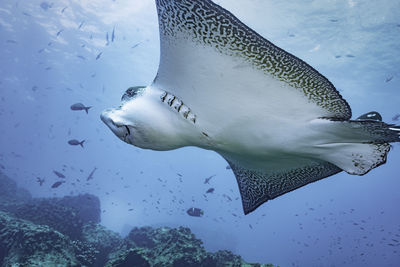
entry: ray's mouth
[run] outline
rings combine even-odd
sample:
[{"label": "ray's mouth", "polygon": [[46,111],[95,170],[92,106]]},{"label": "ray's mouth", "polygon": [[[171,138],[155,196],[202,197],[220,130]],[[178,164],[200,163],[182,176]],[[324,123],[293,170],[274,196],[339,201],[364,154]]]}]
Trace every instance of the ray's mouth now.
[{"label": "ray's mouth", "polygon": [[127,131],[128,135],[132,134],[130,132],[130,131],[129,127],[126,125],[124,125]]}]

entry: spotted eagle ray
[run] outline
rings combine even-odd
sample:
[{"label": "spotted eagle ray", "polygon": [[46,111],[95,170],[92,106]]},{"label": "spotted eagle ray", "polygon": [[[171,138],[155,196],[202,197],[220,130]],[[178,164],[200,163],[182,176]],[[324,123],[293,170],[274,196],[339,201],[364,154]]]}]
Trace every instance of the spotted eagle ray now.
[{"label": "spotted eagle ray", "polygon": [[239,20],[233,14],[209,0],[156,0],[160,33],[160,63],[156,77],[151,85],[131,87],[122,95],[122,103],[119,108],[105,110],[100,117],[112,131],[122,140],[137,147],[162,151],[192,146],[215,151],[227,160],[237,179],[245,215],[252,212],[263,203],[298,188],[342,171],[355,175],[363,175],[385,162],[392,142],[400,142],[400,127],[382,122],[378,112],[367,113],[355,120],[351,120],[351,108],[329,80],[305,62],[271,43]]}]

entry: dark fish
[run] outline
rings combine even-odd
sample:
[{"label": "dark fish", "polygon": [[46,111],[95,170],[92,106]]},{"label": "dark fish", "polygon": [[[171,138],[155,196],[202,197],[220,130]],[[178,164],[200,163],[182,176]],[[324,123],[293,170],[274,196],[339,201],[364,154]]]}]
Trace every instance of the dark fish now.
[{"label": "dark fish", "polygon": [[205,192],[208,193],[213,193],[215,189],[214,188],[210,188]]},{"label": "dark fish", "polygon": [[394,121],[398,121],[400,117],[400,114],[395,114],[397,115],[393,116],[392,120]]},{"label": "dark fish", "polygon": [[59,182],[55,182],[51,187],[52,188],[56,188],[60,186],[60,185],[64,183],[64,181],[57,181]]},{"label": "dark fish", "polygon": [[134,45],[131,47],[133,49],[140,45],[142,43],[138,43]]},{"label": "dark fish", "polygon": [[96,61],[97,60],[101,57],[102,53],[101,51],[96,57]]},{"label": "dark fish", "polygon": [[109,35],[107,31],[106,36],[106,45],[109,45]]},{"label": "dark fish", "polygon": [[187,214],[190,216],[197,217],[201,217],[204,213],[204,211],[198,208],[190,208],[187,210]]},{"label": "dark fish", "polygon": [[84,25],[85,21],[82,21],[78,27],[78,29],[82,29],[80,28]]},{"label": "dark fish", "polygon": [[230,201],[232,201],[232,200],[228,195],[224,194],[222,195]]},{"label": "dark fish", "polygon": [[330,19],[331,22],[338,22],[338,19]]},{"label": "dark fish", "polygon": [[385,81],[386,82],[390,82],[393,78],[393,76],[389,76],[391,77],[387,77]]},{"label": "dark fish", "polygon": [[63,12],[69,7],[64,7],[61,11],[61,13],[65,13]]},{"label": "dark fish", "polygon": [[14,40],[13,40],[10,39],[5,42],[8,43],[16,44],[18,43]]},{"label": "dark fish", "polygon": [[38,50],[38,53],[43,53],[41,52],[45,51],[45,48],[41,48],[43,49]]},{"label": "dark fish", "polygon": [[37,182],[38,182],[41,187],[45,181],[46,180],[39,177],[37,177]]},{"label": "dark fish", "polygon": [[227,170],[230,170],[231,168],[228,164],[226,167]]},{"label": "dark fish", "polygon": [[57,38],[64,30],[62,29],[60,30],[56,33]]},{"label": "dark fish", "polygon": [[355,56],[351,54],[347,54],[346,57],[350,58],[354,58]]},{"label": "dark fish", "polygon": [[64,175],[61,173],[57,171],[53,170],[54,174],[55,174],[60,178],[66,178],[65,175]]},{"label": "dark fish", "polygon": [[51,5],[53,4],[50,4],[47,2],[42,2],[40,5],[41,8],[46,11],[53,6]]},{"label": "dark fish", "polygon": [[97,168],[96,166],[92,171],[87,178],[87,181],[91,180],[92,179],[93,179],[94,172],[98,169]]},{"label": "dark fish", "polygon": [[74,139],[71,140],[70,141],[69,139],[68,144],[74,146],[80,145],[83,149],[84,148],[83,143],[84,145],[85,140],[83,140],[79,142],[78,140]]},{"label": "dark fish", "polygon": [[83,60],[87,60],[86,59],[85,57],[81,55],[77,55],[77,57]]},{"label": "dark fish", "polygon": [[31,17],[31,15],[30,14],[26,12],[22,12],[22,14],[26,16]]},{"label": "dark fish", "polygon": [[204,184],[209,184],[209,181],[215,176],[217,175],[213,175],[207,178],[205,178]]},{"label": "dark fish", "polygon": [[113,28],[111,39],[112,42],[114,42],[115,38],[115,25]]},{"label": "dark fish", "polygon": [[85,110],[88,115],[88,112],[91,107],[92,106],[85,107],[87,106],[85,106],[81,103],[76,103],[72,105],[71,105],[70,109],[74,111],[76,111]]}]

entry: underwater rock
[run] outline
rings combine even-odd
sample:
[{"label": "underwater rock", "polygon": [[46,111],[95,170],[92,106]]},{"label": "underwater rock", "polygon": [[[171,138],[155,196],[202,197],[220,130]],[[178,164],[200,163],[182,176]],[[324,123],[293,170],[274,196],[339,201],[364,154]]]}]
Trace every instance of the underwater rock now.
[{"label": "underwater rock", "polygon": [[0,210],[9,212],[22,219],[28,220],[34,223],[48,226],[68,236],[73,239],[78,239],[81,237],[84,224],[92,221],[95,222],[100,222],[100,204],[99,199],[95,196],[87,194],[73,197],[68,196],[63,198],[33,199],[27,203],[21,202],[11,202],[0,205]]},{"label": "underwater rock", "polygon": [[0,266],[82,266],[75,256],[74,247],[69,238],[56,231],[44,225],[36,225],[28,221],[15,218],[10,214],[0,211]]},{"label": "underwater rock", "polygon": [[6,176],[1,173],[0,174],[0,198],[1,202],[16,200],[16,195],[17,187],[15,182],[10,179]]},{"label": "underwater rock", "polygon": [[244,262],[241,257],[227,251],[219,251],[215,253],[210,253],[205,250],[201,240],[197,239],[190,229],[182,227],[176,228],[163,227],[159,228],[145,227],[133,228],[124,240],[120,235],[99,225],[101,212],[99,199],[95,196],[87,194],[60,198],[32,198],[28,191],[18,188],[17,183],[0,172],[0,266],[89,266],[94,267],[111,266],[115,267],[134,266],[142,267],[155,266],[172,266],[177,267],[208,266],[265,266],[272,267],[272,265],[249,264]]},{"label": "underwater rock", "polygon": [[71,208],[60,205],[52,199],[36,199],[30,203],[16,204],[11,204],[2,209],[21,219],[28,220],[36,224],[46,225],[58,231],[63,234],[67,235],[73,239],[79,239],[82,233],[83,223],[76,211]]},{"label": "underwater rock", "polygon": [[149,266],[142,262],[147,261],[152,266],[171,266],[175,267],[206,266],[259,266],[272,267],[272,265],[265,265],[245,263],[240,256],[235,255],[231,252],[227,251],[219,251],[216,253],[211,253],[207,252],[202,245],[202,241],[196,238],[189,228],[182,227],[176,228],[163,227],[159,228],[143,227],[139,228],[135,227],[129,234],[126,239],[130,244],[131,250],[122,249],[119,254],[115,254],[113,258],[108,262],[107,266],[129,266],[135,260],[141,261],[142,266]]},{"label": "underwater rock", "polygon": [[7,176],[7,175],[0,171],[0,199],[1,203],[3,203],[9,201],[16,201],[20,195],[23,199],[30,199],[31,197],[28,191],[18,188],[17,183],[12,179]]},{"label": "underwater rock", "polygon": [[91,222],[100,223],[101,219],[101,214],[100,201],[98,197],[90,194],[84,194],[76,196],[66,196],[62,198],[56,200],[58,204],[63,206],[72,208],[78,213],[78,217],[81,219],[84,224]]},{"label": "underwater rock", "polygon": [[151,265],[151,261],[149,259],[145,254],[149,254],[145,250],[138,248],[132,248],[128,250],[123,250],[108,262],[105,266],[108,267],[129,267],[133,266],[138,267],[149,267],[154,265]]},{"label": "underwater rock", "polygon": [[83,227],[82,239],[85,243],[89,244],[94,247],[97,251],[97,256],[94,262],[94,266],[103,266],[108,261],[108,257],[110,253],[114,252],[119,249],[120,249],[123,243],[123,240],[120,235],[107,229],[103,226],[92,222],[88,224]]}]

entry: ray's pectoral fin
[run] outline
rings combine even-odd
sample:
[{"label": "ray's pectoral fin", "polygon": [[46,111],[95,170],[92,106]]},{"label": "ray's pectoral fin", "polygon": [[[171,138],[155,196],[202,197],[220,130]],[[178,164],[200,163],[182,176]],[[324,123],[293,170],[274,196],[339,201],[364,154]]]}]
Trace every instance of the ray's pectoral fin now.
[{"label": "ray's pectoral fin", "polygon": [[244,213],[247,214],[253,211],[265,202],[308,184],[335,174],[343,170],[330,163],[323,161],[311,161],[303,166],[295,169],[287,169],[279,171],[269,172],[262,172],[246,169],[237,164],[227,160],[229,163],[236,177],[242,200]]}]

